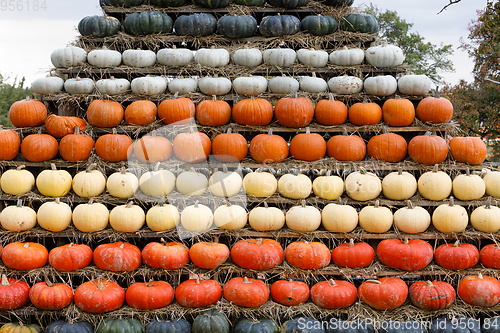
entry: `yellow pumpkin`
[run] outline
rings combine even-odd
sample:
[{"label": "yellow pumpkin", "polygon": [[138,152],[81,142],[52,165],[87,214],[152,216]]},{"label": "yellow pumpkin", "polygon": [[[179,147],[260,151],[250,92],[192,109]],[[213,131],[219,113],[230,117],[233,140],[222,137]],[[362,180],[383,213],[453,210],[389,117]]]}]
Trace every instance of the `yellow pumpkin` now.
[{"label": "yellow pumpkin", "polygon": [[310,196],[312,188],[312,183],[309,177],[303,174],[294,175],[292,174],[286,174],[281,176],[278,182],[278,190],[281,196],[288,198],[295,199],[304,199]]},{"label": "yellow pumpkin", "polygon": [[106,186],[109,194],[112,196],[120,198],[128,198],[134,195],[137,190],[139,186],[139,181],[136,175],[132,173],[126,171],[125,167],[122,167],[120,172],[116,172],[110,175],[107,180]]},{"label": "yellow pumpkin", "polygon": [[385,176],[382,182],[382,191],[384,196],[389,199],[394,200],[406,200],[410,198],[414,195],[417,190],[417,182],[414,176],[408,172],[403,172],[401,166],[397,172],[392,172]]},{"label": "yellow pumpkin", "polygon": [[4,172],[0,178],[0,185],[4,193],[11,195],[22,195],[27,193],[32,190],[35,184],[35,179],[33,175],[30,171],[22,169],[26,166],[20,165],[15,169],[11,169]]},{"label": "yellow pumpkin", "polygon": [[109,218],[109,212],[108,208],[104,205],[100,203],[94,203],[92,197],[87,204],[79,204],[74,208],[72,216],[73,224],[76,228],[82,232],[93,232],[102,230],[106,228],[108,224]]},{"label": "yellow pumpkin", "polygon": [[237,205],[231,205],[228,201],[227,204],[218,207],[214,212],[213,216],[214,224],[218,227],[222,229],[231,230],[235,230],[239,229],[244,228],[247,222],[247,213],[246,209],[241,206]]},{"label": "yellow pumpkin", "polygon": [[275,207],[269,207],[265,201],[264,203],[264,207],[256,207],[251,210],[248,216],[249,223],[252,228],[258,231],[273,231],[281,229],[285,223],[285,215],[279,208]]},{"label": "yellow pumpkin", "polygon": [[418,206],[414,206],[408,199],[408,205],[397,210],[394,214],[394,224],[395,228],[403,232],[412,234],[424,232],[430,226],[431,220],[431,216],[427,210]]},{"label": "yellow pumpkin", "polygon": [[160,163],[157,163],[153,171],[149,171],[145,173],[140,177],[139,182],[139,186],[142,192],[147,195],[162,197],[169,194],[174,190],[175,186],[176,179],[175,175],[171,172],[167,170],[160,170],[159,167]]},{"label": "yellow pumpkin", "polygon": [[255,196],[256,197],[268,197],[272,195],[276,192],[278,185],[276,178],[269,172],[262,172],[262,169],[257,169],[256,171],[248,174],[244,176],[243,183],[243,187],[246,194]]},{"label": "yellow pumpkin", "polygon": [[146,222],[149,228],[153,231],[159,232],[166,231],[175,227],[179,224],[180,220],[180,215],[178,209],[174,205],[166,204],[164,202],[160,202],[159,204],[154,206],[149,209],[146,215]]},{"label": "yellow pumpkin", "polygon": [[36,225],[37,221],[36,216],[36,212],[32,208],[22,205],[22,200],[18,198],[16,205],[9,206],[3,209],[0,214],[0,219],[2,227],[10,231],[20,231],[27,230],[32,228]]},{"label": "yellow pumpkin", "polygon": [[144,224],[145,220],[145,214],[143,209],[139,205],[134,205],[132,200],[125,205],[117,206],[112,209],[109,215],[109,223],[114,230],[121,232],[131,233],[140,230]]},{"label": "yellow pumpkin", "polygon": [[485,183],[481,177],[477,175],[471,175],[468,167],[467,167],[465,176],[464,174],[459,175],[453,180],[452,184],[453,190],[453,194],[457,199],[466,201],[471,200],[477,200],[481,198],[485,193],[486,188]]},{"label": "yellow pumpkin", "polygon": [[445,233],[455,233],[462,232],[466,229],[468,222],[468,216],[467,212],[465,208],[459,205],[454,205],[454,198],[450,196],[450,203],[441,205],[436,208],[432,216],[432,222],[435,228],[439,231]]},{"label": "yellow pumpkin", "polygon": [[7,323],[0,327],[0,333],[41,333],[42,331],[41,327],[35,324],[27,325],[22,324],[24,323]]},{"label": "yellow pumpkin", "polygon": [[52,202],[46,202],[42,204],[39,208],[37,212],[37,219],[38,223],[42,228],[53,232],[57,232],[65,230],[71,223],[72,219],[72,213],[71,209],[69,205],[63,202],[62,203],[58,197]]},{"label": "yellow pumpkin", "polygon": [[365,201],[372,200],[378,197],[382,190],[381,182],[378,176],[372,173],[367,172],[361,167],[360,170],[352,173],[348,175],[345,181],[345,190],[348,196],[354,200],[361,201]]},{"label": "yellow pumpkin", "polygon": [[213,215],[212,210],[208,207],[204,205],[200,204],[196,201],[194,205],[187,206],[181,213],[181,223],[184,228],[188,231],[195,232],[205,231],[211,229],[213,222]]},{"label": "yellow pumpkin", "polygon": [[225,197],[229,197],[238,194],[241,190],[243,181],[240,175],[236,172],[229,172],[226,165],[223,165],[223,171],[218,171],[212,174],[209,181],[209,189],[212,194],[216,196]]},{"label": "yellow pumpkin", "polygon": [[76,195],[86,198],[93,197],[100,195],[105,189],[106,185],[106,181],[105,177],[101,171],[94,169],[98,165],[94,163],[89,165],[85,171],[82,171],[76,174],[72,182],[72,188]]},{"label": "yellow pumpkin", "polygon": [[58,170],[53,162],[51,165],[51,170],[44,170],[37,176],[36,181],[36,185],[38,190],[42,195],[52,197],[60,197],[64,196],[71,190],[72,182],[72,178],[68,171],[64,170]]},{"label": "yellow pumpkin", "polygon": [[358,214],[357,210],[353,207],[348,205],[344,205],[340,197],[339,200],[339,204],[331,203],[327,205],[323,208],[322,215],[322,223],[325,229],[331,232],[344,233],[350,232],[356,228],[358,224]]},{"label": "yellow pumpkin", "polygon": [[359,214],[359,225],[366,231],[372,233],[383,233],[388,231],[391,227],[393,223],[393,214],[389,208],[380,206],[378,199],[373,206],[367,206],[362,208]]},{"label": "yellow pumpkin", "polygon": [[487,169],[483,171],[485,171],[485,175],[483,176],[483,180],[485,184],[485,189],[486,195],[493,196],[497,198],[500,198],[500,171],[492,171]]},{"label": "yellow pumpkin", "polygon": [[176,187],[178,192],[185,195],[201,195],[205,193],[208,187],[208,180],[206,176],[202,173],[197,172],[194,168],[191,168],[191,171],[186,171],[179,174],[176,180]]},{"label": "yellow pumpkin", "polygon": [[471,224],[476,230],[489,233],[496,233],[500,228],[500,208],[495,206],[491,206],[491,197],[488,197],[486,204],[482,206],[478,207],[471,213],[470,220]]},{"label": "yellow pumpkin", "polygon": [[326,200],[335,200],[340,197],[343,193],[344,189],[344,182],[340,177],[335,175],[331,175],[331,170],[328,170],[326,175],[317,177],[313,182],[312,186],[314,194],[319,197]]},{"label": "yellow pumpkin", "polygon": [[442,171],[438,171],[438,166],[436,163],[432,171],[426,172],[419,177],[417,185],[419,193],[425,198],[429,200],[438,201],[444,200],[451,194],[452,188],[452,181],[449,175]]},{"label": "yellow pumpkin", "polygon": [[291,229],[296,231],[303,232],[308,232],[316,230],[321,224],[321,215],[320,211],[316,208],[312,206],[306,206],[305,200],[302,200],[300,206],[294,206],[289,209],[285,217],[287,226]]}]

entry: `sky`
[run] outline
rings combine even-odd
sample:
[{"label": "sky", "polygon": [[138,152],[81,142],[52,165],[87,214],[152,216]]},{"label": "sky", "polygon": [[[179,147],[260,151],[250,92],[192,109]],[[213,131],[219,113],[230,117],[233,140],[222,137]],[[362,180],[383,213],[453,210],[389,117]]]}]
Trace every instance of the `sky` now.
[{"label": "sky", "polygon": [[[5,1],[0,6],[0,73],[11,78],[10,83],[15,78],[25,77],[28,84],[37,78],[46,76],[51,68],[50,55],[53,50],[64,47],[70,43],[78,34],[76,27],[81,18],[91,15],[102,15],[98,0],[9,0],[16,3],[20,2],[22,6],[12,11],[4,7]],[[437,44],[453,44],[456,53],[451,57],[456,69],[456,73],[443,73],[446,82],[453,84],[457,83],[460,79],[471,81],[473,64],[466,52],[457,49],[460,43],[460,38],[466,39],[468,35],[467,25],[478,16],[476,11],[485,8],[487,0],[463,0],[459,3],[451,6],[441,14],[436,15],[449,0],[376,0],[372,2],[382,10],[388,9],[395,10],[405,21],[415,23],[412,31],[416,31],[428,41]],[[355,0],[354,6],[360,6],[370,1]],[[38,8],[34,7],[38,3]]]}]

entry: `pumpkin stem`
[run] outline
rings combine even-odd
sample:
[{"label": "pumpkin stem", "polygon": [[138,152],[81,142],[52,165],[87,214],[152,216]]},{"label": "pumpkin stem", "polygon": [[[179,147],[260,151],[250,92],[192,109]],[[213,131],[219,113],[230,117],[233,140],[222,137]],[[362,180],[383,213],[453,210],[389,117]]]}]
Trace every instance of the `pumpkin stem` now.
[{"label": "pumpkin stem", "polygon": [[334,95],[331,93],[329,93],[328,96],[328,100],[330,101],[334,101],[335,99],[334,100]]},{"label": "pumpkin stem", "polygon": [[173,99],[177,99],[179,94],[179,93],[177,90],[174,94]]},{"label": "pumpkin stem", "polygon": [[336,282],[334,281],[336,280],[330,279],[328,282],[330,286],[335,286],[333,287],[337,286]]},{"label": "pumpkin stem", "polygon": [[258,245],[262,245],[263,239],[262,238],[258,238],[257,241],[256,245],[257,244]]},{"label": "pumpkin stem", "polygon": [[56,204],[60,204],[60,198],[56,198],[55,201]]},{"label": "pumpkin stem", "polygon": [[310,75],[314,78],[316,78],[316,73],[314,72]]},{"label": "pumpkin stem", "polygon": [[374,283],[378,284],[382,284],[383,283],[378,280],[367,280],[364,282]]},{"label": "pumpkin stem", "polygon": [[433,168],[433,172],[436,173],[438,172],[438,164],[435,164]]},{"label": "pumpkin stem", "polygon": [[439,91],[439,86],[436,86],[435,97],[436,98],[440,98]]},{"label": "pumpkin stem", "polygon": [[160,204],[158,205],[163,207],[165,204],[165,198],[163,195],[160,199],[159,203]]},{"label": "pumpkin stem", "polygon": [[409,209],[413,209],[414,207],[410,199],[409,201],[408,199],[407,204],[407,208]]},{"label": "pumpkin stem", "polygon": [[383,134],[385,134],[389,133],[388,130],[388,129],[385,125],[383,128]]},{"label": "pumpkin stem", "polygon": [[454,197],[452,196],[450,196],[450,203],[449,204],[450,206],[454,206]]},{"label": "pumpkin stem", "polygon": [[230,204],[229,200],[226,199],[225,202],[227,207],[230,207],[231,206],[231,202]]},{"label": "pumpkin stem", "polygon": [[1,282],[1,286],[9,286],[10,284],[6,275],[4,274],[2,274]]},{"label": "pumpkin stem", "polygon": [[214,102],[218,101],[217,100],[216,96],[217,97],[216,95],[212,95],[212,101]]},{"label": "pumpkin stem", "polygon": [[470,170],[468,166],[466,169],[466,176],[470,176]]},{"label": "pumpkin stem", "polygon": [[252,100],[250,101],[254,101],[255,99],[254,95],[251,95],[250,99]]},{"label": "pumpkin stem", "polygon": [[368,100],[367,95],[364,95],[362,103],[368,103]]},{"label": "pumpkin stem", "polygon": [[124,248],[125,243],[120,243],[122,244],[118,247],[121,249],[125,249]]},{"label": "pumpkin stem", "polygon": [[126,174],[126,168],[123,166],[122,165],[120,172],[122,175]]},{"label": "pumpkin stem", "polygon": [[306,129],[306,134],[310,134],[310,129],[308,126]]},{"label": "pumpkin stem", "polygon": [[40,135],[42,134],[42,130],[40,129],[38,129],[37,134]]},{"label": "pumpkin stem", "polygon": [[227,134],[231,134],[232,133],[232,129],[230,128],[229,127],[226,133]]},{"label": "pumpkin stem", "polygon": [[21,169],[25,168],[25,165],[20,165],[15,169],[18,171],[23,170]]},{"label": "pumpkin stem", "polygon": [[301,207],[304,208],[306,207],[306,201],[305,200],[301,200]]},{"label": "pumpkin stem", "polygon": [[72,133],[77,135],[80,134],[80,130],[78,126],[75,126],[74,129],[74,133]]},{"label": "pumpkin stem", "polygon": [[405,238],[403,243],[406,245],[410,244],[409,243],[409,239],[407,237]]},{"label": "pumpkin stem", "polygon": [[29,241],[27,244],[26,242],[23,246],[23,248],[28,248],[29,246]]},{"label": "pumpkin stem", "polygon": [[248,281],[248,279],[245,275],[244,279],[244,283],[250,283],[250,281]]},{"label": "pumpkin stem", "polygon": [[458,240],[454,243],[453,247],[459,247],[460,245],[460,240]]},{"label": "pumpkin stem", "polygon": [[53,171],[57,171],[56,165],[53,163],[51,163],[51,170]]},{"label": "pumpkin stem", "polygon": [[268,132],[268,135],[273,135],[273,132],[271,127]]},{"label": "pumpkin stem", "polygon": [[159,171],[160,163],[161,162],[157,162],[155,165],[153,172],[154,170],[154,172],[158,172]]},{"label": "pumpkin stem", "polygon": [[343,129],[343,135],[346,136],[348,135],[347,129],[345,126]]},{"label": "pumpkin stem", "polygon": [[378,199],[377,201],[376,199],[375,204],[375,208],[379,208],[379,204],[380,204]]},{"label": "pumpkin stem", "polygon": [[130,208],[133,204],[133,201],[129,201],[128,203],[127,201],[126,208]]},{"label": "pumpkin stem", "polygon": [[331,170],[327,170],[326,175],[327,177],[331,176]]},{"label": "pumpkin stem", "polygon": [[154,286],[153,283],[153,279],[150,279],[146,284],[147,287],[153,287]]},{"label": "pumpkin stem", "polygon": [[196,284],[199,284],[200,283],[200,279],[198,274],[196,277]]},{"label": "pumpkin stem", "polygon": [[338,199],[339,205],[344,205],[344,203],[342,197],[339,197]]},{"label": "pumpkin stem", "polygon": [[403,172],[402,167],[398,167],[398,175],[401,176]]},{"label": "pumpkin stem", "polygon": [[91,164],[86,168],[86,172],[89,173],[93,171],[93,168],[94,170],[96,166],[97,168],[97,163],[93,163]]},{"label": "pumpkin stem", "polygon": [[194,134],[194,129],[195,128],[191,127],[189,129],[189,134]]},{"label": "pumpkin stem", "polygon": [[194,208],[198,208],[199,201],[195,201]]},{"label": "pumpkin stem", "polygon": [[118,134],[117,133],[117,132],[116,128],[113,128],[112,133],[114,135]]},{"label": "pumpkin stem", "polygon": [[359,173],[364,174],[368,173],[367,172],[365,168],[361,167],[359,167]]},{"label": "pumpkin stem", "polygon": [[[297,98],[297,92],[295,92],[292,94],[292,98]],[[283,76],[285,76],[284,74]]]},{"label": "pumpkin stem", "polygon": [[427,286],[430,287],[434,287],[434,284],[430,281],[426,281]]},{"label": "pumpkin stem", "polygon": [[490,209],[491,207],[491,197],[492,196],[488,197],[486,202],[485,207],[486,209]]},{"label": "pumpkin stem", "polygon": [[19,199],[17,201],[17,207],[20,208],[22,207],[22,201],[23,200]]},{"label": "pumpkin stem", "polygon": [[349,241],[349,247],[354,247],[355,243],[354,244],[354,240],[352,237]]},{"label": "pumpkin stem", "polygon": [[30,96],[26,96],[25,101],[27,102],[31,100],[31,97]]},{"label": "pumpkin stem", "polygon": [[169,246],[168,245],[167,241],[163,238],[161,238],[160,241],[161,244],[165,246]]},{"label": "pumpkin stem", "polygon": [[266,204],[268,203],[264,201],[264,206],[265,208],[269,208],[268,204]]},{"label": "pumpkin stem", "polygon": [[53,284],[46,275],[45,277],[45,282],[48,287],[52,287],[53,285]]},{"label": "pumpkin stem", "polygon": [[88,205],[92,205],[93,203],[94,198],[90,198],[88,202]]},{"label": "pumpkin stem", "polygon": [[483,277],[481,273],[479,273],[478,276],[479,279],[483,279]]},{"label": "pumpkin stem", "polygon": [[228,169],[226,164],[223,164],[223,173],[228,173]]}]

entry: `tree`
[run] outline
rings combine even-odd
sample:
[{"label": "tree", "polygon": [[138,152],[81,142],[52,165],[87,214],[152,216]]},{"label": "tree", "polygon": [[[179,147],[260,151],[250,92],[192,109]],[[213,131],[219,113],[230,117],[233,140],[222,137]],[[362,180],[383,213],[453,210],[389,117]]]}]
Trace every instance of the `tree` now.
[{"label": "tree", "polygon": [[30,96],[32,92],[30,88],[24,87],[25,83],[24,77],[18,82],[16,77],[13,84],[10,84],[7,82],[9,78],[4,76],[0,74],[0,125],[7,127],[13,127],[9,119],[8,115],[10,107],[14,102],[24,99],[26,96]]},{"label": "tree", "polygon": [[379,35],[382,40],[400,47],[406,56],[405,63],[412,66],[414,74],[425,74],[435,82],[440,82],[442,78],[439,72],[454,72],[454,66],[449,58],[453,53],[452,45],[442,45],[438,46],[429,42],[425,42],[425,38],[421,36],[418,32],[412,32],[413,23],[410,23],[400,17],[396,11],[388,10],[384,12],[371,3],[366,12],[372,15],[378,20],[380,27]]},{"label": "tree", "polygon": [[457,3],[461,2],[461,0],[449,0],[449,3],[444,6],[437,14],[439,14],[445,10],[450,6]]}]

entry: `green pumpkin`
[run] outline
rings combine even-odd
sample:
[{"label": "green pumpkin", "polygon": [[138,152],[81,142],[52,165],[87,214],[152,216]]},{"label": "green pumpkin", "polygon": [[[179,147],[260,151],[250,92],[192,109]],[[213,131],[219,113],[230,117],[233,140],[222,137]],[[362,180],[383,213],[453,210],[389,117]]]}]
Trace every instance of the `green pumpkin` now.
[{"label": "green pumpkin", "polygon": [[233,333],[279,333],[279,328],[273,320],[269,319],[263,319],[256,321],[244,318],[239,320],[236,324],[234,328]]},{"label": "green pumpkin", "polygon": [[218,20],[217,27],[217,33],[229,38],[244,38],[252,36],[257,30],[257,23],[256,19],[252,16],[248,15],[225,15]]},{"label": "green pumpkin", "polygon": [[104,6],[126,7],[130,7],[139,6],[143,4],[145,0],[100,0],[101,7]]},{"label": "green pumpkin", "polygon": [[144,329],[142,325],[138,320],[131,318],[122,319],[104,318],[99,324],[94,333],[143,333]]},{"label": "green pumpkin", "polygon": [[309,15],[304,18],[301,23],[302,30],[316,36],[323,36],[329,34],[331,34],[337,30],[338,26],[336,19],[331,16]]},{"label": "green pumpkin", "polygon": [[201,7],[214,9],[221,8],[228,6],[231,2],[231,0],[193,0],[194,4],[199,6]]},{"label": "green pumpkin", "polygon": [[338,7],[343,6],[351,6],[354,2],[354,0],[326,0],[324,1],[320,1],[324,4],[330,6]]},{"label": "green pumpkin", "polygon": [[80,322],[72,323],[71,324],[61,320],[50,323],[45,329],[45,333],[93,333],[94,331],[93,326],[89,323],[84,321]]},{"label": "green pumpkin", "polygon": [[108,37],[116,35],[119,31],[121,27],[120,21],[114,17],[106,16],[102,16],[97,15],[93,16],[89,16],[85,17],[79,22],[78,27],[79,32],[83,36],[88,36],[97,38],[101,38]]},{"label": "green pumpkin", "polygon": [[170,33],[172,31],[173,23],[172,19],[166,14],[155,11],[144,11],[139,13],[132,13],[126,17],[123,23],[125,30],[127,33],[134,36],[143,35],[166,33]]},{"label": "green pumpkin", "polygon": [[270,37],[277,37],[294,34],[300,31],[300,21],[297,17],[290,15],[275,15],[273,16],[267,16],[263,18],[259,26],[259,30],[263,36]]},{"label": "green pumpkin", "polygon": [[0,332],[5,333],[15,333],[13,332],[20,333],[41,333],[42,331],[41,327],[35,324],[25,325],[21,323],[7,323],[0,327]]},{"label": "green pumpkin", "polygon": [[146,324],[145,333],[191,333],[191,325],[186,320],[182,319],[175,319],[171,321],[151,321],[147,326]]},{"label": "green pumpkin", "polygon": [[218,311],[214,310],[208,310],[198,315],[195,319],[192,325],[192,333],[230,333],[230,325],[227,319],[224,315]]},{"label": "green pumpkin", "polygon": [[275,7],[281,7],[289,9],[293,9],[307,5],[307,4],[310,0],[267,0],[268,4]]},{"label": "green pumpkin", "polygon": [[377,34],[379,31],[379,26],[377,21],[372,15],[366,14],[350,14],[342,18],[340,25],[342,30],[346,31],[355,32],[367,33],[372,34]]},{"label": "green pumpkin", "polygon": [[174,24],[175,32],[178,36],[193,36],[198,37],[207,36],[215,33],[217,26],[217,21],[213,15],[206,13],[198,13],[200,14],[183,15],[179,16],[176,20]]},{"label": "green pumpkin", "polygon": [[234,3],[239,5],[250,6],[262,6],[265,4],[266,0],[234,0]]},{"label": "green pumpkin", "polygon": [[165,8],[170,7],[180,7],[188,4],[192,1],[188,0],[150,0],[150,4],[156,6]]},{"label": "green pumpkin", "polygon": [[310,317],[302,317],[287,321],[286,321],[281,328],[280,333],[326,333],[325,329],[320,321]]}]

